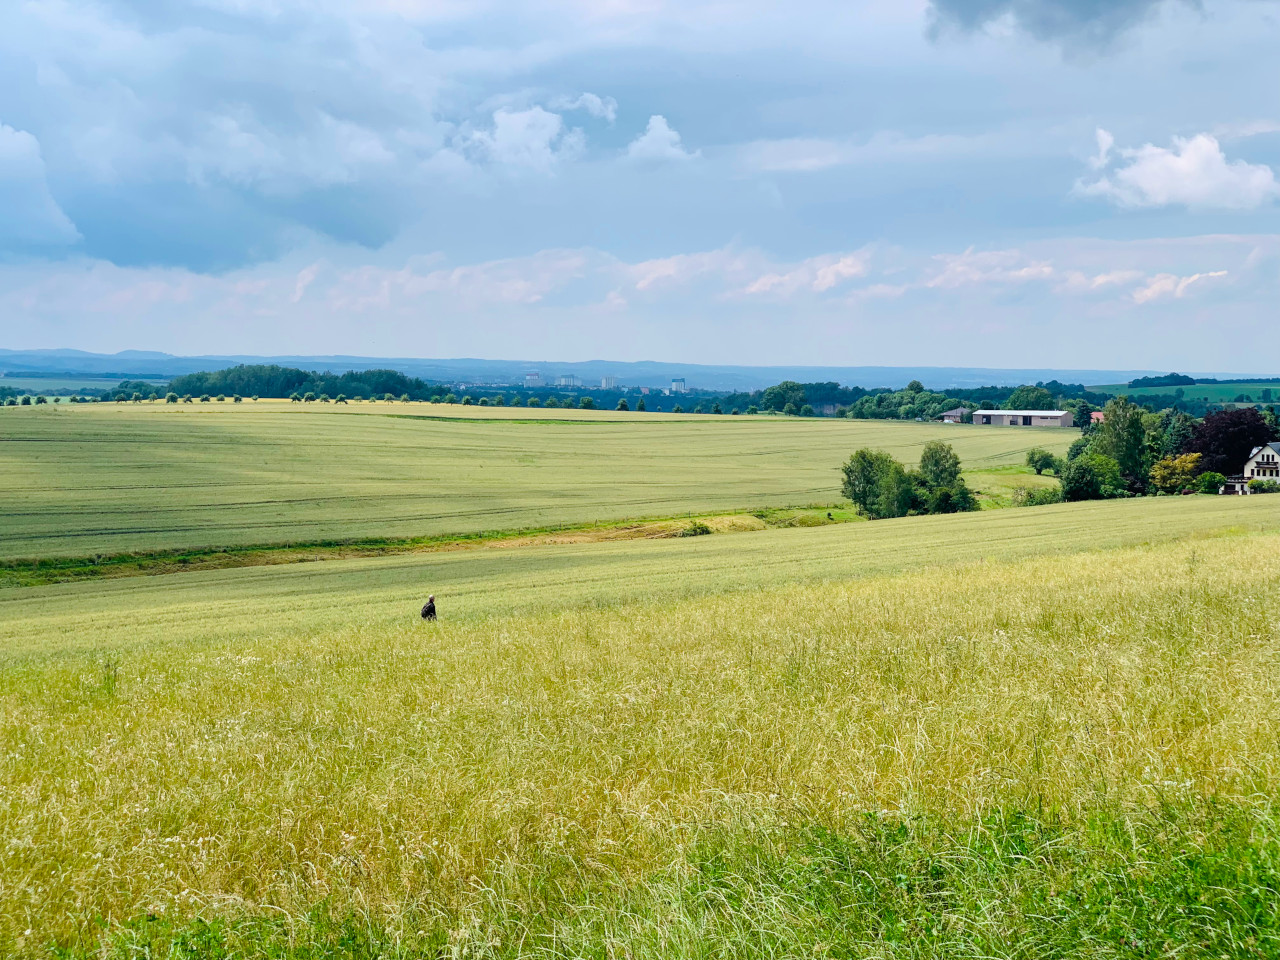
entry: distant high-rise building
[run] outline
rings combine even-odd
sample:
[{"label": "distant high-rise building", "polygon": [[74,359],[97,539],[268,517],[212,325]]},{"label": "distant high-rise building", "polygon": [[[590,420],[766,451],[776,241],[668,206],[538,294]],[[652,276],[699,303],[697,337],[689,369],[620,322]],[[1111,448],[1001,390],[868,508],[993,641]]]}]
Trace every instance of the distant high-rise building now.
[{"label": "distant high-rise building", "polygon": [[537,388],[542,386],[543,382],[540,373],[535,372],[525,374],[524,379],[524,386],[527,388]]},{"label": "distant high-rise building", "polygon": [[561,387],[569,387],[571,388],[580,386],[580,379],[575,375],[568,374],[570,375],[560,375],[556,384]]},{"label": "distant high-rise building", "polygon": [[673,394],[682,394],[687,392],[686,382],[684,378],[672,378],[670,392]]},{"label": "distant high-rise building", "polygon": [[600,388],[603,390],[612,390],[617,388],[617,378],[613,376],[602,376],[600,383]]}]

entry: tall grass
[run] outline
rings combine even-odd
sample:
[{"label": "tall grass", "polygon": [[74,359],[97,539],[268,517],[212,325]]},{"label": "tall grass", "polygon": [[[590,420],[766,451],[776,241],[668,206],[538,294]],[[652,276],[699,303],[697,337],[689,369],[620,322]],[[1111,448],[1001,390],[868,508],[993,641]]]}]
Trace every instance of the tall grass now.
[{"label": "tall grass", "polygon": [[[842,583],[429,626],[350,622],[323,632],[247,618],[240,631],[178,649],[138,620],[140,639],[121,660],[111,696],[102,695],[102,660],[72,642],[67,656],[15,659],[0,677],[0,946],[13,953],[112,944],[122,958],[146,941],[164,956],[229,956],[251,944],[264,955],[420,955],[423,950],[606,956],[761,955],[1042,956],[1075,944],[1100,956],[1172,956],[1150,937],[1194,938],[1240,956],[1269,955],[1277,826],[1269,804],[1280,776],[1280,537],[1271,534],[937,570]],[[1143,953],[1116,931],[1142,928]],[[1177,902],[1191,914],[1151,914],[1159,904]]]}]

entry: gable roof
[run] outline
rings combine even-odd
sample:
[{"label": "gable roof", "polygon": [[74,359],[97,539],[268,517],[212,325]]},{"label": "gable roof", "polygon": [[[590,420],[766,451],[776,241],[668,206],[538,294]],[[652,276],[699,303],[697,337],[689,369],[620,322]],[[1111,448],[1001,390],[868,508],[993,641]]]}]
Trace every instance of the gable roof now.
[{"label": "gable roof", "polygon": [[1254,448],[1249,457],[1250,460],[1265,450],[1270,450],[1280,455],[1280,441],[1273,441],[1258,447]]},{"label": "gable roof", "polygon": [[966,407],[959,407],[945,411],[939,416],[946,416],[951,415],[962,416],[970,412]]}]

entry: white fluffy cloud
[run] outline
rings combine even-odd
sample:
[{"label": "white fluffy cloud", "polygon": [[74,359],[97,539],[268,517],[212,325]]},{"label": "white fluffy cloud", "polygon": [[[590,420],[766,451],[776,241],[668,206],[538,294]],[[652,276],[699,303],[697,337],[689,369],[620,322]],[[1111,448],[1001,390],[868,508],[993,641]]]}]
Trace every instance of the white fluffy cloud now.
[{"label": "white fluffy cloud", "polygon": [[942,265],[925,283],[926,287],[947,289],[984,284],[1007,284],[1050,279],[1054,274],[1054,267],[1047,261],[1030,259],[1024,254],[1017,250],[976,251],[971,248],[959,255],[941,254],[933,258]]},{"label": "white fluffy cloud", "polygon": [[549,173],[559,161],[573,159],[581,155],[585,148],[585,137],[580,129],[566,129],[562,117],[538,106],[519,111],[496,110],[493,116],[492,130],[472,133],[467,139],[467,144],[492,161],[514,167],[521,167],[544,173]]},{"label": "white fluffy cloud", "polygon": [[[1174,138],[1171,149],[1150,145],[1118,151],[1122,162],[1093,182],[1079,182],[1076,189],[1081,195],[1105,197],[1123,207],[1156,207],[1174,205],[1206,209],[1251,210],[1280,198],[1280,186],[1272,169],[1266,165],[1227,160],[1217,139],[1210,134],[1202,133],[1190,138]],[[1090,163],[1097,171],[1111,168],[1114,139],[1109,132],[1099,129],[1097,133],[1099,153]]]},{"label": "white fluffy cloud", "polygon": [[699,151],[690,152],[684,148],[680,134],[671,128],[663,115],[652,115],[649,120],[645,132],[629,144],[626,154],[629,159],[641,161],[665,161],[669,160],[682,161],[699,157]]},{"label": "white fluffy cloud", "polygon": [[810,291],[814,293],[825,293],[850,280],[866,276],[869,270],[870,251],[865,250],[849,254],[834,254],[811,258],[786,271],[765,273],[750,283],[744,290],[749,294],[769,294],[786,296],[801,291]]},{"label": "white fluffy cloud", "polygon": [[594,93],[584,92],[575,98],[565,97],[556,98],[550,105],[553,109],[566,111],[577,110],[583,110],[593,117],[606,120],[611,124],[616,121],[618,105],[616,100],[612,97],[602,97]]},{"label": "white fluffy cloud", "polygon": [[79,240],[78,231],[50,193],[39,142],[29,133],[0,123],[0,251],[9,245],[62,246]]}]

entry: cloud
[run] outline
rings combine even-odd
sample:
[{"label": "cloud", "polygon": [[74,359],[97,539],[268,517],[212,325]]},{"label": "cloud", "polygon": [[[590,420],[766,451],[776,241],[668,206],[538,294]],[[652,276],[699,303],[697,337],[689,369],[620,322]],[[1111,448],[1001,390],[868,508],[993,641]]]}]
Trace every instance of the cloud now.
[{"label": "cloud", "polygon": [[466,138],[467,145],[491,161],[507,166],[525,168],[542,173],[550,173],[558,162],[578,158],[585,150],[585,137],[580,129],[567,130],[560,115],[547,111],[538,105],[526,110],[518,111],[497,110],[493,115],[493,129],[475,132]]},{"label": "cloud", "polygon": [[811,172],[855,164],[871,164],[920,159],[949,159],[997,150],[999,138],[988,134],[973,135],[929,134],[911,137],[894,131],[880,131],[864,141],[847,139],[801,138],[755,141],[742,147],[739,153],[740,162],[748,169],[770,172]]},{"label": "cloud", "polygon": [[784,272],[772,272],[762,275],[750,283],[745,289],[746,294],[769,294],[786,296],[801,291],[825,293],[849,280],[866,276],[869,269],[870,251],[864,250],[849,254],[833,254],[811,258]]},{"label": "cloud", "polygon": [[1192,285],[1204,280],[1228,276],[1228,271],[1220,270],[1206,273],[1198,273],[1183,277],[1167,273],[1160,274],[1151,279],[1147,284],[1133,293],[1132,298],[1136,303],[1141,304],[1164,298],[1181,299]]},{"label": "cloud", "polygon": [[556,98],[550,105],[553,109],[566,111],[579,110],[584,110],[594,118],[607,120],[611,125],[616,121],[618,102],[612,97],[601,97],[591,92],[585,92],[574,98],[564,97]]},{"label": "cloud", "polygon": [[680,135],[670,127],[666,119],[661,115],[652,115],[649,120],[645,132],[629,144],[626,153],[628,159],[643,161],[665,161],[670,160],[681,161],[695,158],[701,155],[699,151],[689,152],[683,147]]},{"label": "cloud", "polygon": [[929,288],[952,289],[965,286],[995,284],[1013,284],[1036,280],[1045,280],[1054,276],[1054,267],[1047,261],[1029,260],[1024,253],[1014,250],[978,251],[970,248],[960,255],[940,254],[933,258],[943,266],[923,284]]},{"label": "cloud", "polygon": [[[1152,17],[1166,0],[930,0],[931,33],[936,36],[948,30],[975,31],[995,25],[1007,24],[1043,41],[1063,41],[1073,45],[1106,45],[1122,32]],[[1195,6],[1197,0],[1169,0]]]},{"label": "cloud", "polygon": [[28,132],[0,124],[0,250],[26,247],[60,247],[77,242],[81,238],[75,226],[63,211],[50,192],[39,142]]},{"label": "cloud", "polygon": [[[1111,173],[1091,182],[1079,182],[1075,189],[1079,195],[1104,197],[1123,207],[1153,207],[1181,205],[1191,208],[1241,210],[1255,209],[1280,197],[1280,186],[1272,169],[1266,165],[1227,160],[1217,139],[1209,134],[1202,133],[1188,139],[1174,137],[1172,149],[1148,144],[1135,149],[1119,150],[1123,163]],[[1096,170],[1109,166],[1113,138],[1105,130],[1098,130],[1099,155],[1090,162]]]}]

